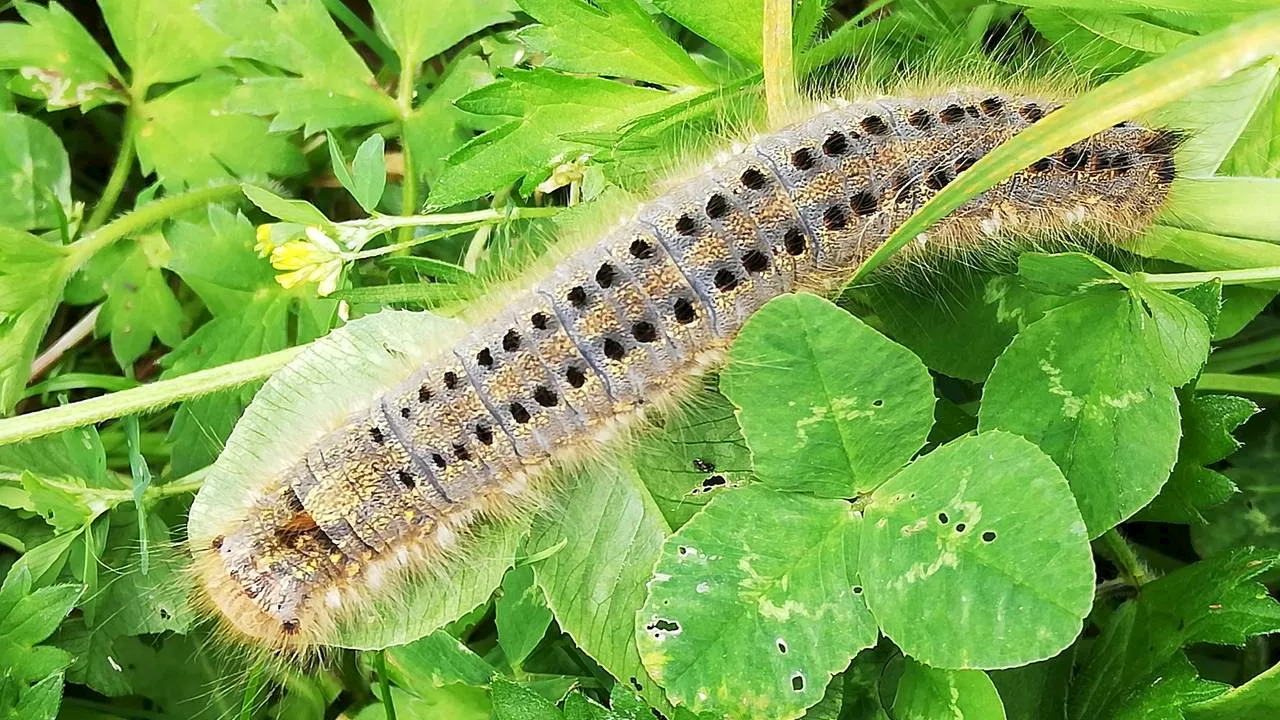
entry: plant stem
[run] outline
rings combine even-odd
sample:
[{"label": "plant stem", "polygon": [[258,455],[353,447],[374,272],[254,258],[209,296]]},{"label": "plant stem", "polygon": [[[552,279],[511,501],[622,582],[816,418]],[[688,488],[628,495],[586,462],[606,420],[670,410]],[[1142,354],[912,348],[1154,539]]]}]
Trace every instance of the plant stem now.
[{"label": "plant stem", "polygon": [[349,260],[359,260],[393,254],[416,245],[471,231],[476,226],[454,226],[445,231],[412,237],[408,242],[400,242],[368,250],[364,250],[349,256]]},{"label": "plant stem", "polygon": [[1217,279],[1225,285],[1253,284],[1280,281],[1280,267],[1272,266],[1230,270],[1160,274],[1138,273],[1134,274],[1152,287],[1167,289],[1179,289],[1193,287]]},{"label": "plant stem", "polygon": [[92,332],[103,305],[99,304],[79,320],[68,330],[51,344],[44,352],[39,355],[33,363],[28,382],[32,382],[51,366],[57,363],[64,353],[89,336]]},{"label": "plant stem", "polygon": [[382,700],[385,710],[386,720],[396,720],[396,715],[393,700],[391,695],[389,679],[386,668],[385,651],[378,651],[375,655],[374,662],[376,671],[379,677]]},{"label": "plant stem", "polygon": [[1119,570],[1129,584],[1136,589],[1141,587],[1153,579],[1136,555],[1130,545],[1119,533],[1115,528],[1108,531],[1099,539],[1105,554],[1116,564]]},{"label": "plant stem", "polygon": [[[418,211],[417,188],[417,173],[411,149],[407,140],[408,135],[406,127],[413,113],[413,99],[415,79],[418,68],[416,64],[409,62],[402,62],[396,98],[399,106],[401,127],[400,144],[403,161],[401,214],[412,215]],[[405,227],[399,232],[399,243],[407,243],[413,239],[413,228]]]},{"label": "plant stem", "polygon": [[229,183],[195,190],[166,197],[147,204],[90,233],[69,247],[73,267],[78,268],[96,253],[118,240],[138,233],[173,216],[211,203],[236,197],[241,193],[239,183]]},{"label": "plant stem", "polygon": [[166,406],[179,401],[239,386],[265,378],[299,354],[307,346],[297,346],[266,355],[215,367],[131,389],[11,418],[0,419],[0,445],[21,441],[134,413],[140,413]]},{"label": "plant stem", "polygon": [[398,58],[393,50],[341,0],[321,0],[322,4],[332,16],[345,26],[364,44],[377,55],[384,65],[393,69],[398,68],[399,64]]},{"label": "plant stem", "polygon": [[1241,393],[1273,395],[1280,396],[1280,377],[1275,376],[1219,373],[1203,373],[1195,385],[1198,391],[1210,391],[1235,392]]},{"label": "plant stem", "polygon": [[1206,372],[1215,373],[1232,373],[1280,359],[1280,336],[1263,339],[1243,345],[1214,350],[1206,367]]},{"label": "plant stem", "polygon": [[97,202],[91,215],[83,228],[83,232],[91,232],[101,226],[115,209],[116,204],[132,170],[134,161],[134,150],[137,132],[141,124],[141,118],[135,104],[131,104],[126,112],[122,139],[112,171],[102,195]]},{"label": "plant stem", "polygon": [[783,124],[797,105],[793,58],[792,0],[765,0],[763,34],[763,60],[765,95],[770,120],[776,124]]}]

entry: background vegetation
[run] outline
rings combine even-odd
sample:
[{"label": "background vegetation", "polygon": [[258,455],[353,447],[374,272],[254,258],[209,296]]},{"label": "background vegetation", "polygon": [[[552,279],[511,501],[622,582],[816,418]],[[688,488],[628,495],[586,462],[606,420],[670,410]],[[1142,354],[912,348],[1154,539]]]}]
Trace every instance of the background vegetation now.
[{"label": "background vegetation", "polygon": [[[778,718],[1270,718],[1280,712],[1279,609],[1267,585],[1277,579],[1278,316],[1280,180],[1279,22],[1268,0],[900,0],[778,3],[746,0],[178,0],[100,0],[94,3],[0,3],[0,300],[0,411],[0,519],[0,718],[626,718],[714,716]],[[602,468],[575,478],[541,516],[485,534],[475,560],[419,594],[416,633],[371,619],[319,670],[280,669],[220,653],[192,617],[181,576],[186,509],[262,380],[332,328],[345,326],[301,356],[329,378],[307,392],[356,392],[397,343],[431,343],[423,320],[376,312],[388,306],[447,310],[544,247],[548,236],[628,192],[645,191],[673,160],[719,141],[727,124],[775,112],[791,85],[826,88],[850,74],[881,85],[956,57],[967,67],[1077,74],[1098,88],[976,165],[894,240],[909,240],[933,218],[1032,160],[1136,113],[1191,131],[1170,211],[1126,252],[964,258],[865,277],[835,304],[804,295],[772,303],[744,329],[726,371],[681,414]],[[376,339],[357,362],[332,359],[340,343]]]}]

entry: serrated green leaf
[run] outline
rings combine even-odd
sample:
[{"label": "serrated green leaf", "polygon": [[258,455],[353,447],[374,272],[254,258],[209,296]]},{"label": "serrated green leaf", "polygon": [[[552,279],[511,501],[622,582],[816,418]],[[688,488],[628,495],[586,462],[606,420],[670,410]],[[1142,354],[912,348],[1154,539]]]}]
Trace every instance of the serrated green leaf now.
[{"label": "serrated green leaf", "polygon": [[233,76],[222,73],[207,73],[201,77],[143,105],[140,111],[144,121],[138,132],[137,153],[145,172],[156,172],[168,188],[179,187],[234,176],[289,176],[305,171],[306,165],[299,150],[285,136],[270,133],[266,122],[258,118],[237,114],[226,107],[227,96],[238,83]]},{"label": "serrated green leaf", "polygon": [[1258,546],[1280,549],[1280,523],[1276,519],[1280,514],[1280,494],[1277,490],[1277,450],[1280,446],[1280,427],[1272,424],[1231,458],[1231,467],[1223,471],[1240,491],[1225,503],[1202,512],[1207,524],[1191,526],[1191,542],[1199,554],[1206,557],[1223,555],[1238,547]]},{"label": "serrated green leaf", "polygon": [[1036,443],[1057,462],[1068,479],[1092,538],[1097,536],[1146,505],[1165,483],[1175,462],[1180,431],[1178,406],[1175,394],[1137,335],[1147,329],[1149,321],[1141,304],[1124,291],[1097,291],[1049,312],[1018,335],[1000,357],[985,387],[979,417],[979,430],[1001,429],[1017,433]]},{"label": "serrated green leaf", "polygon": [[565,720],[614,720],[618,717],[580,692],[576,692],[569,695],[564,702],[563,712]]},{"label": "serrated green leaf", "polygon": [[456,100],[494,80],[488,64],[479,56],[469,55],[458,59],[450,65],[446,75],[419,104],[403,123],[402,137],[422,178],[433,184],[445,166],[446,158],[474,137],[474,131],[491,129],[495,124],[495,118],[487,118],[463,111],[454,105]]},{"label": "serrated green leaf", "polygon": [[1280,714],[1280,664],[1277,664],[1240,686],[1209,700],[1184,706],[1183,710],[1189,720],[1269,720]]},{"label": "serrated green leaf", "polygon": [[548,608],[541,588],[535,584],[533,568],[527,565],[514,568],[505,575],[501,588],[501,593],[495,603],[495,620],[498,630],[499,640],[509,664],[517,667],[525,660],[543,638],[552,620],[552,613]]},{"label": "serrated green leaf", "polygon": [[0,23],[0,68],[16,70],[15,76],[7,85],[19,94],[44,100],[50,110],[79,106],[83,112],[104,104],[128,102],[128,97],[121,87],[120,74],[106,54],[93,38],[74,17],[57,2],[51,2],[47,7],[28,2],[18,2],[15,7],[27,24]]},{"label": "serrated green leaf", "polygon": [[446,0],[370,0],[379,32],[387,39],[400,58],[402,67],[415,66],[445,51],[467,37],[487,27],[514,20],[515,0],[472,0],[463,4]]},{"label": "serrated green leaf", "polygon": [[923,665],[908,658],[894,698],[893,710],[895,720],[935,720],[941,718],[951,718],[955,720],[1004,720],[1006,716],[1000,697],[990,678],[984,672],[976,670],[940,670]]},{"label": "serrated green leaf", "polygon": [[680,411],[667,419],[662,428],[639,439],[635,457],[644,484],[671,527],[679,528],[718,493],[744,484],[752,479],[750,452],[743,437],[732,404],[720,393],[708,389],[688,399]]},{"label": "serrated green leaf", "polygon": [[[1182,646],[1194,643],[1241,645],[1248,637],[1280,630],[1280,607],[1255,578],[1274,567],[1279,559],[1274,552],[1239,550],[1222,557],[1202,560],[1143,586],[1137,599],[1131,600],[1110,616],[1088,653],[1080,659],[1080,669],[1072,688],[1069,710],[1070,720],[1093,719],[1101,713],[1132,705],[1140,708],[1154,683],[1165,675],[1165,666],[1180,659]],[[1190,688],[1195,701],[1206,699],[1185,676],[1173,687],[1175,697]]]},{"label": "serrated green leaf", "polygon": [[[5,698],[0,697],[0,717],[15,720],[54,720],[58,713],[63,694],[63,674],[54,673],[27,688],[20,690],[18,699],[12,707],[5,707]],[[0,682],[0,692],[3,688],[3,684],[10,678],[2,678]]]},{"label": "serrated green leaf", "polygon": [[520,8],[542,24],[525,27],[517,36],[531,48],[546,54],[545,65],[565,71],[631,78],[667,86],[707,87],[711,82],[683,49],[663,32],[636,0],[598,0],[591,4],[579,0],[519,0]]},{"label": "serrated green leaf", "polygon": [[496,676],[491,687],[494,720],[560,720],[563,716],[553,703],[501,676]]},{"label": "serrated green leaf", "polygon": [[1139,688],[1112,707],[1108,708],[1109,716],[1118,720],[1147,720],[1153,718],[1184,718],[1183,708],[1222,694],[1229,686],[1222,683],[1205,680],[1199,677],[1196,669],[1182,652],[1177,652],[1170,662],[1156,671],[1151,682]]},{"label": "serrated green leaf", "polygon": [[32,683],[60,670],[70,663],[70,657],[56,648],[38,645],[51,635],[75,605],[83,589],[74,585],[57,585],[32,590],[32,577],[22,568],[11,569],[0,589],[0,664],[15,681],[22,684]]},{"label": "serrated green leaf", "polygon": [[761,65],[763,54],[763,0],[654,0],[654,6],[687,28],[731,55],[756,66]]},{"label": "serrated green leaf", "polygon": [[875,624],[861,598],[857,551],[862,518],[847,501],[779,492],[756,484],[720,494],[665,544],[643,609],[637,614],[637,642],[645,665],[672,703],[698,713],[709,711],[735,718],[795,718],[820,700],[831,676],[840,671],[858,651],[875,643]]},{"label": "serrated green leaf", "polygon": [[319,0],[301,0],[275,4],[262,0],[209,0],[200,4],[201,15],[233,40],[228,51],[234,57],[254,60],[286,71],[287,76],[246,77],[227,100],[228,109],[272,117],[271,130],[303,129],[306,135],[333,128],[366,125],[394,121],[400,113],[394,100],[382,92],[359,54],[349,45]]},{"label": "serrated green leaf", "polygon": [[1205,467],[1227,458],[1241,446],[1231,433],[1260,410],[1258,406],[1243,397],[1198,394],[1182,404],[1182,421],[1183,435],[1177,463],[1168,483],[1153,503],[1144,510],[1141,516],[1145,520],[1198,523],[1202,525],[1207,522],[1203,512],[1228,500],[1237,492],[1234,484],[1223,474]]},{"label": "serrated green leaf", "polygon": [[208,25],[197,13],[198,3],[193,0],[172,0],[164,2],[139,2],[135,0],[98,0],[116,48],[130,67],[132,85],[135,92],[159,83],[172,83],[191,78],[221,63],[228,45],[227,39]]},{"label": "serrated green leaf", "polygon": [[1076,638],[1093,600],[1093,567],[1084,527],[1064,478],[1047,456],[1022,438],[1000,431],[959,439],[923,457],[876,490],[866,509],[860,563],[867,601],[882,631],[910,656],[935,667],[997,669],[1025,664],[1056,655]]},{"label": "serrated green leaf", "polygon": [[560,627],[572,637],[581,649],[621,682],[640,684],[646,697],[660,704],[661,693],[648,679],[636,647],[634,614],[644,601],[646,583],[669,529],[633,467],[595,467],[567,479],[563,491],[546,511],[536,519],[524,551],[533,558],[549,552],[548,556],[533,562],[535,576]]},{"label": "serrated green leaf", "polygon": [[34,119],[14,113],[0,113],[0,176],[6,179],[0,187],[0,224],[20,230],[40,228],[57,228],[71,210],[70,179],[71,175],[67,153],[57,135],[45,125]]},{"label": "serrated green leaf", "polygon": [[182,341],[184,316],[182,309],[161,270],[167,249],[160,235],[148,235],[129,243],[116,244],[99,254],[99,259],[111,268],[105,284],[107,299],[99,316],[96,329],[99,334],[109,334],[113,356],[119,366],[131,374],[133,363],[149,350],[155,339],[170,347],[175,347]]},{"label": "serrated green leaf", "polygon": [[498,81],[465,95],[456,102],[459,109],[480,115],[513,118],[463,146],[449,157],[448,165],[433,188],[429,203],[442,208],[472,199],[524,178],[520,191],[527,195],[558,163],[592,151],[588,145],[563,138],[576,133],[615,130],[626,121],[673,104],[678,99],[670,93],[597,78],[560,75],[545,69],[525,70],[508,69]]},{"label": "serrated green leaf", "polygon": [[747,321],[730,351],[730,361],[719,379],[723,392],[738,408],[744,437],[752,451],[755,472],[760,481],[778,489],[812,492],[825,497],[847,497],[871,490],[908,461],[923,446],[932,423],[934,400],[931,378],[920,360],[837,306],[813,295],[795,294],[773,299]]}]

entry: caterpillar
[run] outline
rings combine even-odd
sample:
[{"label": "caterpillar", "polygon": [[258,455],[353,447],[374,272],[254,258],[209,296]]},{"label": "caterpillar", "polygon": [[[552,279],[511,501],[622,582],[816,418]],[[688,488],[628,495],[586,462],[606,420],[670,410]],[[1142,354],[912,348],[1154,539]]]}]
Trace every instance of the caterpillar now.
[{"label": "caterpillar", "polygon": [[[698,378],[717,367],[742,323],[772,298],[796,291],[832,295],[903,220],[990,150],[1058,108],[1053,98],[979,89],[957,89],[922,97],[892,97],[832,102],[798,122],[732,147],[704,168],[676,182],[592,242],[571,253],[480,320],[452,345],[418,361],[418,369],[286,459],[230,512],[210,513],[210,495],[203,490],[193,506],[189,540],[203,597],[236,635],[278,649],[318,644],[337,621],[358,612],[369,593],[384,592],[433,561],[478,523],[519,512],[520,500],[544,488],[552,469],[573,461],[682,399]],[[1161,210],[1175,175],[1176,132],[1125,122],[1040,160],[972,200],[917,240],[917,246],[965,247],[987,237],[1055,234],[1077,229],[1118,239],[1139,229]]]}]

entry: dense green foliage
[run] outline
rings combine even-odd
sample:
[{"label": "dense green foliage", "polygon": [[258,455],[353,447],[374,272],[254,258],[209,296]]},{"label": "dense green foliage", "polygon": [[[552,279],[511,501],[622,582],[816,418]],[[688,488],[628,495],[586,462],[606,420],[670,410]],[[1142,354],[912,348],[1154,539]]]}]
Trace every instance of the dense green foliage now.
[{"label": "dense green foliage", "polygon": [[[1270,0],[883,0],[873,3],[815,0],[101,0],[95,3],[0,2],[0,410],[0,527],[0,718],[465,718],[600,720],[671,718],[1230,720],[1280,717],[1280,608],[1267,587],[1280,578],[1278,446],[1280,234],[1280,21]],[[1138,111],[1191,132],[1170,210],[1126,251],[1064,252],[989,253],[879,270],[832,302],[804,294],[776,299],[747,323],[724,370],[661,427],[569,478],[536,517],[485,529],[468,560],[336,633],[338,649],[317,669],[263,664],[218,650],[186,601],[182,528],[195,489],[232,493],[243,471],[340,397],[364,394],[434,342],[441,318],[382,309],[449,309],[545,250],[547,238],[648,187],[673,161],[768,113],[763,80],[792,76],[806,89],[838,86],[852,71],[862,84],[889,86],[905,72],[950,65],[978,74],[1078,75],[1099,88],[978,163],[929,208],[941,212],[1042,155]],[[764,39],[768,27],[792,28],[794,62],[772,53]],[[239,419],[258,432],[218,456]]]}]

